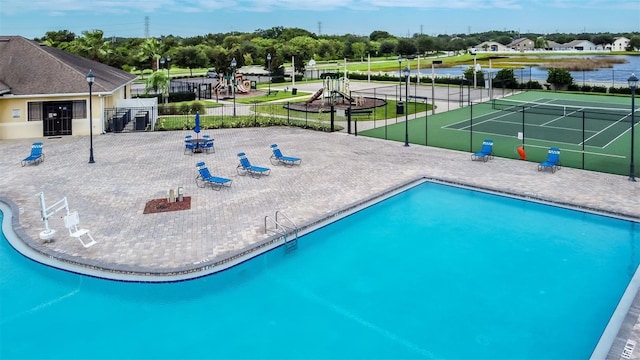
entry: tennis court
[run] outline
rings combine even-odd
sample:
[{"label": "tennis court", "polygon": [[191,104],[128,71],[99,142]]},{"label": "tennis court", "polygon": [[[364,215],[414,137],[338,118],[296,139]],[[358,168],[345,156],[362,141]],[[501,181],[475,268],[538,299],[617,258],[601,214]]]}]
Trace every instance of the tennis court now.
[{"label": "tennis court", "polygon": [[[629,173],[631,145],[631,98],[620,96],[591,95],[533,91],[473,104],[460,109],[409,120],[409,143],[427,145],[471,152],[478,151],[484,139],[490,138],[494,140],[494,152],[498,157],[518,158],[517,149],[520,145],[525,147],[528,161],[537,162],[545,160],[548,147],[558,147],[562,150],[561,163],[565,166],[624,175]],[[386,138],[392,140],[404,141],[404,124],[394,124],[383,128],[366,131],[362,135]],[[638,156],[638,146],[635,146],[634,156]],[[636,110],[636,124],[640,113]],[[639,134],[636,126],[635,137]]]}]

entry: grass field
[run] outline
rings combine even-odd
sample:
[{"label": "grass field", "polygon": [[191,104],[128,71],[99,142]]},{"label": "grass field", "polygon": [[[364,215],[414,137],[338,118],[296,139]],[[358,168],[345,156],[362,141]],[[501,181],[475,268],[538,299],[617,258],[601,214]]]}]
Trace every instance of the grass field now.
[{"label": "grass field", "polygon": [[[536,108],[522,112],[498,110],[493,108],[491,101],[438,114],[409,120],[409,143],[432,146],[470,152],[479,151],[483,140],[489,138],[494,140],[494,152],[497,157],[519,158],[517,147],[524,146],[528,161],[537,162],[545,161],[549,147],[558,147],[562,150],[560,158],[562,166],[571,167],[624,175],[629,174],[631,151],[631,101],[629,97],[620,97],[542,92],[527,92],[511,96],[507,99],[567,106],[585,107],[584,112],[569,107],[565,113],[549,114],[536,113]],[[405,130],[404,124],[395,124],[358,133],[362,135],[404,142]],[[603,118],[586,109],[590,107],[624,109]],[[634,149],[634,158],[639,159],[640,152],[637,143]],[[639,140],[639,132],[636,125],[634,137]],[[639,113],[636,113],[635,120],[637,126]]]}]

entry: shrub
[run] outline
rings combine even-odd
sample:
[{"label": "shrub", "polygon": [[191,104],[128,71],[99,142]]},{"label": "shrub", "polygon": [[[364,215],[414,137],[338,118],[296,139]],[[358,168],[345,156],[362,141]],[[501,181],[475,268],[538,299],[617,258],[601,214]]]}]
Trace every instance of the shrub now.
[{"label": "shrub", "polygon": [[607,93],[607,87],[605,86],[592,86],[592,92],[601,93]]},{"label": "shrub", "polygon": [[573,84],[573,78],[570,73],[570,72],[564,69],[556,68],[549,68],[548,71],[548,76],[546,81],[557,89],[561,89],[562,88]]}]

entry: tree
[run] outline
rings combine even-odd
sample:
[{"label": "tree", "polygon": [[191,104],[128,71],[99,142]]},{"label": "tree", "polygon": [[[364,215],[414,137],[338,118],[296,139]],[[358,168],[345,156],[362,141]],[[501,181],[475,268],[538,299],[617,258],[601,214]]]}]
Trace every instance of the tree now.
[{"label": "tree", "polygon": [[366,53],[367,46],[368,45],[363,42],[354,42],[351,46],[354,58],[358,58],[362,61]]},{"label": "tree", "polygon": [[146,79],[145,86],[145,94],[148,94],[152,90],[156,93],[164,93],[168,86],[168,77],[166,73],[162,71],[155,71]]},{"label": "tree", "polygon": [[172,61],[175,65],[186,68],[190,69],[190,75],[193,76],[192,69],[197,68],[207,67],[208,63],[208,60],[204,52],[201,48],[194,46],[185,46],[183,47],[178,47],[173,50],[173,54]]},{"label": "tree", "polygon": [[548,41],[544,37],[540,36],[536,38],[534,42],[534,47],[537,48],[541,49],[548,48]]},{"label": "tree", "polygon": [[394,53],[396,46],[397,45],[393,42],[388,40],[381,42],[379,50],[379,55],[383,55],[381,56],[392,54]]},{"label": "tree", "polygon": [[630,40],[629,44],[626,50],[629,51],[638,51],[635,49],[640,49],[640,35],[635,35],[631,37]]},{"label": "tree", "polygon": [[396,48],[396,52],[397,54],[408,55],[412,55],[416,53],[417,52],[417,48],[415,44],[412,40],[404,38],[400,38],[398,41]]},{"label": "tree", "polygon": [[151,69],[155,70],[159,68],[158,60],[160,59],[160,46],[158,42],[155,38],[147,38],[142,44],[139,48],[138,56],[142,61],[147,60],[151,62]]},{"label": "tree", "polygon": [[394,36],[391,36],[388,32],[384,31],[374,31],[369,35],[369,39],[372,41],[380,41],[388,38],[392,38]]},{"label": "tree", "polygon": [[[474,70],[473,66],[467,68],[464,72],[464,77],[469,83],[469,84],[473,85],[474,79]],[[484,76],[484,72],[480,71],[477,71],[475,75],[476,81],[476,85],[481,87],[484,86],[485,82]]]},{"label": "tree", "polygon": [[515,77],[513,69],[509,69],[505,68],[498,71],[493,81],[496,87],[508,88],[513,89],[517,87],[517,81]]},{"label": "tree", "polygon": [[559,90],[564,89],[573,84],[573,79],[569,71],[565,69],[555,68],[549,68],[548,71],[547,83],[551,84],[554,88]]},{"label": "tree", "polygon": [[99,61],[105,59],[111,52],[110,41],[105,41],[103,38],[103,30],[94,30],[90,32],[88,31],[82,31],[83,36],[76,39],[71,43],[68,49],[76,54],[92,60]]}]

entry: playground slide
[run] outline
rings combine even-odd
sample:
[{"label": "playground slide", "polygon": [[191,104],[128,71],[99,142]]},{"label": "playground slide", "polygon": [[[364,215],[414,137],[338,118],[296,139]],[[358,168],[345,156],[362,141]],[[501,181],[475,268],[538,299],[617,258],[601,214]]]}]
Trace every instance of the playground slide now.
[{"label": "playground slide", "polygon": [[236,87],[237,87],[237,91],[243,93],[247,93],[250,91],[242,84],[238,83]]},{"label": "playground slide", "polygon": [[320,88],[319,90],[314,93],[310,99],[306,101],[306,103],[310,103],[319,98],[323,92],[324,88]]},{"label": "playground slide", "polygon": [[338,92],[342,97],[350,102],[354,101],[353,100],[353,98],[347,94],[343,92],[339,91],[341,92]]}]

